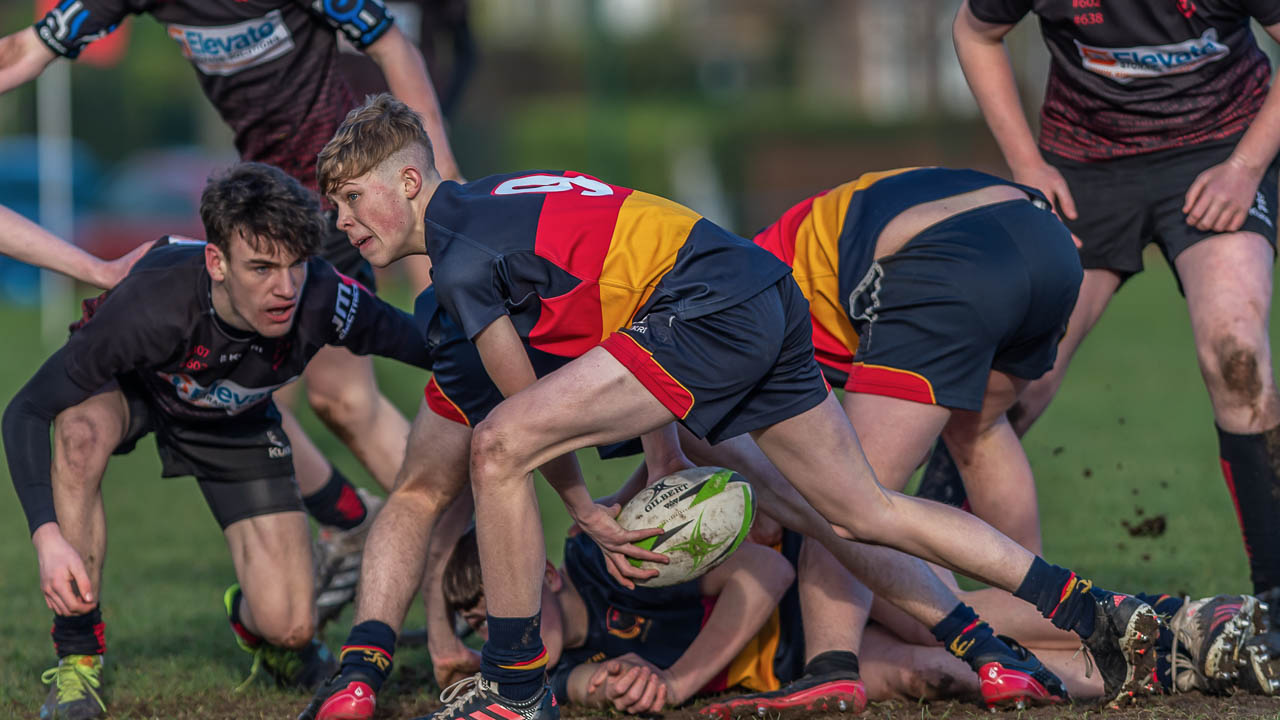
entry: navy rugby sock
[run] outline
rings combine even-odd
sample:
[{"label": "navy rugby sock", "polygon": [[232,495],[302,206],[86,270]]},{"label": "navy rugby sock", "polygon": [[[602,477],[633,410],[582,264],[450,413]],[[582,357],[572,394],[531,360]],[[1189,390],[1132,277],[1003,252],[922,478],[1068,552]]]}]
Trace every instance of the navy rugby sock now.
[{"label": "navy rugby sock", "polygon": [[51,630],[51,634],[57,656],[61,659],[69,655],[101,655],[105,653],[105,625],[102,619],[100,607],[96,606],[90,612],[83,615],[71,616],[55,615]]},{"label": "navy rugby sock", "polygon": [[353,485],[336,467],[330,466],[331,472],[330,479],[322,489],[302,499],[309,514],[321,524],[335,527],[345,530],[351,529],[361,524],[367,515],[367,509]]},{"label": "navy rugby sock", "polygon": [[950,653],[969,664],[975,671],[979,669],[979,658],[987,658],[996,654],[1012,655],[1011,649],[995,636],[990,627],[985,621],[981,620],[973,609],[961,602],[941,621],[930,630],[936,639],[943,643]]},{"label": "navy rugby sock", "polygon": [[388,624],[371,619],[354,626],[340,652],[341,673],[345,674],[351,671],[358,671],[369,678],[372,690],[376,693],[389,675],[393,665],[393,655],[397,636]]},{"label": "navy rugby sock", "polygon": [[1037,555],[1014,596],[1034,604],[1044,617],[1051,620],[1052,624],[1061,629],[1072,630],[1084,639],[1093,634],[1095,601],[1092,592],[1092,581],[1081,578],[1069,570],[1048,563]]},{"label": "navy rugby sock", "polygon": [[1280,586],[1280,525],[1275,519],[1280,516],[1280,480],[1277,476],[1280,469],[1280,426],[1258,434],[1240,435],[1227,432],[1218,427],[1218,434],[1222,472],[1232,498],[1242,532],[1255,594]]},{"label": "navy rugby sock", "polygon": [[489,636],[482,650],[482,674],[488,681],[497,683],[499,692],[505,698],[516,701],[526,700],[536,695],[544,685],[547,656],[540,634],[540,615],[524,618],[502,618],[489,615],[487,621]]}]

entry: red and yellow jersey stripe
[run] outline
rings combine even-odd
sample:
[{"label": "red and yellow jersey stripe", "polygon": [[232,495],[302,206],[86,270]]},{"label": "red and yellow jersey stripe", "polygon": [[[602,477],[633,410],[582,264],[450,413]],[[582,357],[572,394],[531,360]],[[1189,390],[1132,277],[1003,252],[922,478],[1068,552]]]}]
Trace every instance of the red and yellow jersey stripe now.
[{"label": "red and yellow jersey stripe", "polygon": [[534,347],[559,355],[576,356],[588,350],[621,327],[625,327],[648,300],[661,278],[673,268],[678,254],[701,216],[685,207],[655,195],[617,187],[613,195],[587,198],[567,193],[549,195],[544,202],[535,239],[535,253],[579,279],[581,283],[565,294],[541,299],[541,313],[528,338]]},{"label": "red and yellow jersey stripe", "polygon": [[779,220],[756,235],[754,241],[790,265],[795,279],[809,303],[813,322],[813,340],[817,358],[820,362],[847,372],[858,346],[858,336],[841,301],[839,276],[842,239],[846,239],[845,225],[848,212],[855,195],[882,179],[908,171],[911,167],[867,174],[812,197],[787,210]]}]

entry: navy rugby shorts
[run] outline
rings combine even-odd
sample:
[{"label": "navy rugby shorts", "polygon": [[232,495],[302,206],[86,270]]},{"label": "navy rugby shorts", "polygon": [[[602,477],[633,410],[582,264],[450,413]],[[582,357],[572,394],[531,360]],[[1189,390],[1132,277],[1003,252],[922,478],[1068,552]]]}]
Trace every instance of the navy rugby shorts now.
[{"label": "navy rugby shorts", "polygon": [[995,370],[1023,379],[1037,379],[1052,367],[1082,280],[1081,264],[1067,229],[1052,213],[1025,200],[1011,200],[960,213],[926,229],[893,254],[874,262],[850,298],[850,317],[859,335],[859,345],[844,389],[977,412],[982,406],[990,371]]},{"label": "navy rugby shorts", "polygon": [[771,426],[815,407],[831,392],[815,359],[808,304],[791,275],[739,304],[697,318],[683,319],[676,314],[672,302],[661,298],[653,302],[646,315],[606,338],[601,346],[623,364],[648,390],[692,432],[713,442]]}]

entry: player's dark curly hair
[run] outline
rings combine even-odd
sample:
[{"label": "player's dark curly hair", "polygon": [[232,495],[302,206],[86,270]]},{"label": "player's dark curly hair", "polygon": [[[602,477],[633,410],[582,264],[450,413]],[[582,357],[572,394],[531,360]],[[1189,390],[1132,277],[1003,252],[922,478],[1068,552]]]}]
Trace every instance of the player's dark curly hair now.
[{"label": "player's dark curly hair", "polygon": [[471,527],[458,541],[445,567],[442,580],[442,591],[450,617],[459,613],[476,607],[484,595],[482,575],[475,528]]},{"label": "player's dark curly hair", "polygon": [[318,251],[325,224],[317,196],[303,186],[295,179],[276,167],[256,162],[244,162],[210,178],[201,196],[200,213],[208,241],[227,254],[233,237],[241,235],[255,252],[269,251],[273,247],[297,258],[308,258]]}]

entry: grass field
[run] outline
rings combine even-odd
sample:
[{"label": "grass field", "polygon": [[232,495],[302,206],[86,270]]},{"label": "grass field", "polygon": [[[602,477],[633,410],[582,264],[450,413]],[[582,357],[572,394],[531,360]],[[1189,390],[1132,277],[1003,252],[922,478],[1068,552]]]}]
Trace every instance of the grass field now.
[{"label": "grass field", "polygon": [[[1161,261],[1149,255],[1150,270],[1127,285],[1081,352],[1055,405],[1025,441],[1039,481],[1046,556],[1108,586],[1197,594],[1248,590],[1247,571],[1234,514],[1217,465],[1216,443],[1209,406],[1192,353],[1185,307]],[[108,646],[108,699],[118,718],[290,718],[306,700],[302,696],[265,689],[231,696],[250,664],[233,642],[221,608],[221,592],[234,579],[225,544],[193,481],[159,478],[153,444],[148,439],[132,455],[115,460],[104,482],[110,542],[103,592]],[[0,716],[33,718],[45,692],[37,676],[51,664],[50,615],[41,598],[34,555],[17,500],[5,481],[0,486],[0,575]],[[33,338],[38,337],[38,317],[27,309],[0,308],[0,321],[14,343],[0,346],[0,396],[6,403],[40,363],[45,353]],[[431,705],[425,649],[408,648],[397,654],[397,669],[379,717],[407,718]],[[414,369],[378,362],[383,390],[408,413],[415,409],[425,377]],[[609,491],[632,468],[629,460],[604,463],[584,455],[584,468],[593,491]],[[551,557],[557,560],[568,519],[545,484],[540,489]],[[345,449],[329,434],[316,431],[316,440],[353,479],[364,476]],[[1133,537],[1124,525],[1163,515],[1168,529],[1158,537]],[[326,640],[335,648],[348,630],[349,614],[329,629]],[[898,704],[906,716],[935,717],[961,713],[928,711]],[[416,608],[408,626],[422,625],[421,608]]]}]

